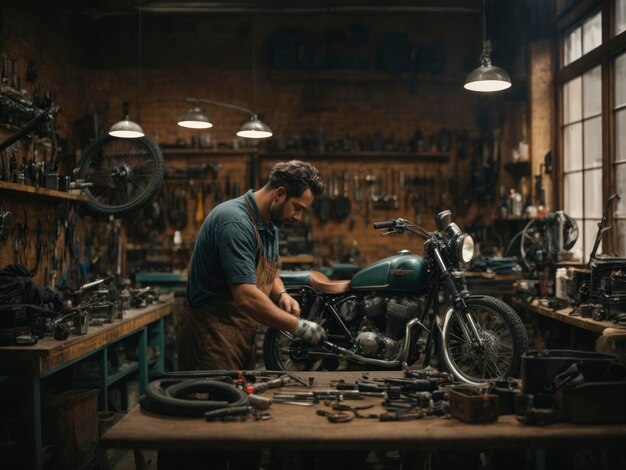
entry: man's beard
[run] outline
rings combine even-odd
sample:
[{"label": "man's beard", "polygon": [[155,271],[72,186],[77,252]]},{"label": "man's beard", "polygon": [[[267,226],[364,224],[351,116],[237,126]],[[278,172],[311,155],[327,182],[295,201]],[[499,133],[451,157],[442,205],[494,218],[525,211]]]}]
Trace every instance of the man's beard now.
[{"label": "man's beard", "polygon": [[270,219],[272,223],[278,227],[282,227],[290,222],[290,218],[283,218],[283,210],[286,204],[286,200],[281,204],[277,203],[270,205]]}]

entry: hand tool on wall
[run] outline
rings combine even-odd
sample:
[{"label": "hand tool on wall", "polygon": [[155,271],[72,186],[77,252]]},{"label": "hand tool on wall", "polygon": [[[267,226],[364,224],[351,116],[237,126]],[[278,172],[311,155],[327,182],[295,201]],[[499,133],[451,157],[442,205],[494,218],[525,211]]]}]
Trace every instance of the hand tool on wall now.
[{"label": "hand tool on wall", "polygon": [[226,198],[231,198],[231,171],[229,168],[227,171],[224,190],[225,192]]},{"label": "hand tool on wall", "polygon": [[1,75],[1,80],[3,85],[9,85],[9,59],[5,57],[4,56],[3,61]]},{"label": "hand tool on wall", "polygon": [[368,186],[368,195],[367,202],[365,208],[365,224],[369,224],[370,219],[370,215],[372,207],[372,203],[374,199],[373,186],[376,180],[375,176],[368,171],[366,175],[365,181]]},{"label": "hand tool on wall", "polygon": [[[338,196],[335,202],[335,208],[336,210],[335,215],[338,220],[343,220],[349,216],[351,209],[351,203],[350,199],[348,195],[348,182],[349,178],[347,170],[343,172],[342,180],[343,182],[343,192],[341,196]],[[338,193],[338,188],[336,188],[336,192]]]},{"label": "hand tool on wall", "polygon": [[357,171],[354,175],[354,191],[353,196],[355,204],[353,205],[355,206],[352,212],[350,227],[352,230],[361,212],[362,192],[361,194],[359,172]]},{"label": "hand tool on wall", "polygon": [[215,195],[214,204],[215,206],[223,202],[224,197],[223,194],[221,184],[219,180],[216,180],[214,184],[215,184],[215,189],[214,193]]},{"label": "hand tool on wall", "polygon": [[333,171],[331,175],[332,190],[331,207],[331,215],[333,219],[338,219],[337,208],[337,203],[339,194],[338,185],[337,174]]},{"label": "hand tool on wall", "polygon": [[195,217],[195,222],[197,223],[201,223],[204,219],[204,212],[203,199],[202,184],[198,184],[197,191],[197,203]]},{"label": "hand tool on wall", "polygon": [[316,199],[316,211],[319,221],[322,223],[326,222],[331,216],[331,209],[330,194],[332,190],[331,185],[332,180],[330,180],[328,185],[322,195]]},{"label": "hand tool on wall", "polygon": [[398,189],[396,185],[396,170],[391,170],[391,201],[393,205],[393,208],[396,209],[399,207],[398,198]]},{"label": "hand tool on wall", "polygon": [[11,64],[12,62],[12,69],[11,86],[16,89],[19,89],[20,87],[19,79],[18,74],[18,59],[12,59]]}]

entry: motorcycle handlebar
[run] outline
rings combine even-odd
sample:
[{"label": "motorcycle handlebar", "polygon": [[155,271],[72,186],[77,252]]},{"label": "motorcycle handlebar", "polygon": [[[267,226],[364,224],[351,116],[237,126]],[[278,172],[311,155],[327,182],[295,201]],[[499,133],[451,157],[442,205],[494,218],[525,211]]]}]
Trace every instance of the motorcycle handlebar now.
[{"label": "motorcycle handlebar", "polygon": [[376,229],[380,229],[393,227],[396,225],[396,221],[392,219],[392,220],[385,221],[381,222],[374,222],[373,226],[375,230]]}]

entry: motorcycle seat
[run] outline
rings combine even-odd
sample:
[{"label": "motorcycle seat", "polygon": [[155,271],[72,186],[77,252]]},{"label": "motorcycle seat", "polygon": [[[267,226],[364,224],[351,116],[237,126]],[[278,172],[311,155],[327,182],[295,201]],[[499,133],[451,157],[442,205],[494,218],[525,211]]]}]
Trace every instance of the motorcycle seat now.
[{"label": "motorcycle seat", "polygon": [[340,294],[349,291],[351,282],[350,280],[331,280],[321,272],[315,271],[311,271],[310,278],[310,285],[315,291],[326,294]]}]

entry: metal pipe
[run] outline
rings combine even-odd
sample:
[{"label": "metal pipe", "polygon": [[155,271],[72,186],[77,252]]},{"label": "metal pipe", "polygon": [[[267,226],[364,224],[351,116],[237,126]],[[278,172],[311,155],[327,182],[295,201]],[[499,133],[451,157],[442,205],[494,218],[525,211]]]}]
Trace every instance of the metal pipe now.
[{"label": "metal pipe", "polygon": [[239,6],[226,6],[222,3],[194,2],[179,3],[167,2],[154,2],[140,8],[147,13],[201,13],[224,14],[239,14],[246,13],[253,14],[290,15],[343,13],[341,14],[372,13],[405,14],[410,13],[440,13],[463,14],[478,14],[482,11],[476,8],[464,7],[418,6],[369,6],[365,5],[343,6],[283,7],[261,7],[248,4]]},{"label": "metal pipe", "polygon": [[412,336],[411,330],[414,325],[418,324],[427,331],[429,330],[420,322],[418,318],[415,318],[406,323],[405,341],[398,357],[398,359],[390,361],[364,357],[344,348],[327,341],[325,342],[325,346],[334,351],[357,363],[389,368],[397,367],[406,362],[409,353]]}]

